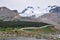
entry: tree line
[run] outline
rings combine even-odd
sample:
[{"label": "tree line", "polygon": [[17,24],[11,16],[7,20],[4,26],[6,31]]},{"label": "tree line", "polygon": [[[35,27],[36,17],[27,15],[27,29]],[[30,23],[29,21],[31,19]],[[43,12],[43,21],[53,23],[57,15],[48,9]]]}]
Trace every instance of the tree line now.
[{"label": "tree line", "polygon": [[0,27],[38,27],[46,25],[50,25],[49,24],[41,22],[34,22],[22,21],[4,21],[0,20]]}]

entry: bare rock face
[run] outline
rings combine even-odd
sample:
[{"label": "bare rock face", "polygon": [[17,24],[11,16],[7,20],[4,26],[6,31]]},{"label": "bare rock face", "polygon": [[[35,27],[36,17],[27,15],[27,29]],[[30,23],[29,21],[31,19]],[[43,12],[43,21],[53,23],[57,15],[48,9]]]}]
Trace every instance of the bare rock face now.
[{"label": "bare rock face", "polygon": [[37,19],[38,23],[40,21],[50,24],[51,24],[55,26],[55,28],[60,30],[60,7],[56,7],[56,8],[50,10],[50,12],[51,13],[45,14],[41,16]]},{"label": "bare rock face", "polygon": [[17,20],[22,21],[34,21],[35,20],[34,16],[36,15],[34,15],[30,17],[24,17],[20,16],[17,10],[11,10],[6,7],[0,7],[0,20],[7,21],[14,21],[12,20],[19,21]]},{"label": "bare rock face", "polygon": [[9,9],[6,7],[0,7],[0,20],[7,21],[11,21],[17,18],[19,18],[15,16],[19,16],[19,14],[15,9],[14,11]]}]

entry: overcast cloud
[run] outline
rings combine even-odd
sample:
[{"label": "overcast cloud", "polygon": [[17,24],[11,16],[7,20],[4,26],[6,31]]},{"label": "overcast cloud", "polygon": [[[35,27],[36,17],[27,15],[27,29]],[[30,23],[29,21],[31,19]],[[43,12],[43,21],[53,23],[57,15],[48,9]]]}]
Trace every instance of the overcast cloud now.
[{"label": "overcast cloud", "polygon": [[60,0],[0,0],[0,6],[5,6],[11,9],[16,9],[21,12],[22,10],[28,6],[34,6],[32,7],[41,6],[39,7],[44,8],[48,6],[49,5],[56,5],[60,6]]}]

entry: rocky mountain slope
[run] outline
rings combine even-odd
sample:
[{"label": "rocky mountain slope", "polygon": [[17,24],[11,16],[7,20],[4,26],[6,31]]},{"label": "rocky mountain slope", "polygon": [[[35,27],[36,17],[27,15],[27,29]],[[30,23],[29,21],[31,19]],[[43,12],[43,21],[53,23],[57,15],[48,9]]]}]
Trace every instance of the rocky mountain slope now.
[{"label": "rocky mountain slope", "polygon": [[[37,22],[42,22],[54,25],[57,29],[60,29],[60,7],[58,6],[52,6],[50,10],[49,9],[49,13],[43,13],[45,14],[41,16],[40,14],[40,16],[36,18],[36,15],[25,16],[25,17],[20,15],[17,11],[18,10],[11,10],[5,7],[0,7],[0,20],[7,21],[17,20],[24,21]],[[21,13],[25,14],[24,13],[26,10]],[[32,7],[27,7],[30,8],[34,8]],[[39,12],[37,11],[36,11],[37,13]]]},{"label": "rocky mountain slope", "polygon": [[[0,7],[0,20],[7,21],[11,21],[15,20],[16,22],[16,20],[23,21],[34,21],[35,17],[34,19],[35,15],[33,15],[28,17],[24,17],[20,15],[19,14],[17,10],[11,10],[6,7]],[[29,8],[29,7],[28,6],[28,8]]]},{"label": "rocky mountain slope", "polygon": [[60,29],[60,7],[58,6],[54,6],[56,7],[48,11],[50,12],[47,14],[45,14],[41,16],[37,19],[38,23],[40,21],[47,23],[54,25],[57,29]]},{"label": "rocky mountain slope", "polygon": [[20,16],[18,12],[16,11],[18,10],[11,10],[6,7],[0,7],[0,20],[9,21],[16,19],[18,19],[16,18]]}]

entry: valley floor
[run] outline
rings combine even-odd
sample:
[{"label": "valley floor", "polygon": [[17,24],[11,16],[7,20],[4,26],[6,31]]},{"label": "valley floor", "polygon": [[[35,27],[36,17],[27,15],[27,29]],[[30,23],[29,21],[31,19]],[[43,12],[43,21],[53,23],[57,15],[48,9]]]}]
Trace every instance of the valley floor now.
[{"label": "valley floor", "polygon": [[55,40],[60,39],[60,31],[49,25],[45,25],[47,26],[37,27],[31,27],[19,28],[14,28],[14,30],[13,30],[10,28],[4,31],[0,31],[0,37],[2,38],[15,37],[34,37],[38,39],[42,39],[40,38],[47,39],[57,39]]}]

